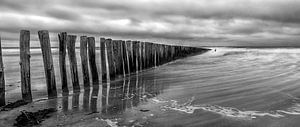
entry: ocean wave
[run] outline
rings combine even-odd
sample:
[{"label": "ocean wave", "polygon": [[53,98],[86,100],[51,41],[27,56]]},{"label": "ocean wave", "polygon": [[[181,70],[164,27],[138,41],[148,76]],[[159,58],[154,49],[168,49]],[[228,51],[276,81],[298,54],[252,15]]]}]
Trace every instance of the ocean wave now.
[{"label": "ocean wave", "polygon": [[277,112],[278,112],[291,115],[300,115],[300,104],[295,104],[295,105],[285,110],[277,110]]},{"label": "ocean wave", "polygon": [[[218,114],[224,116],[233,118],[249,120],[261,117],[267,116],[275,118],[281,118],[286,116],[287,115],[300,115],[300,104],[296,104],[292,107],[289,108],[285,110],[279,110],[264,112],[266,111],[243,111],[236,108],[230,107],[225,107],[217,105],[201,104],[203,105],[193,105],[192,102],[194,101],[194,97],[193,97],[186,102],[182,104],[179,104],[178,101],[174,100],[168,101],[171,102],[172,103],[164,106],[162,107],[165,109],[166,109],[178,111],[190,114],[192,114],[196,111],[194,110],[201,110],[210,112]],[[161,100],[159,101],[163,102],[167,102],[167,101]]]},{"label": "ocean wave", "polygon": [[234,51],[230,52],[227,52],[223,54],[223,56],[236,55],[244,54],[248,52],[245,51]]},{"label": "ocean wave", "polygon": [[152,102],[157,103],[164,103],[169,102],[156,97],[155,97],[151,99]]}]

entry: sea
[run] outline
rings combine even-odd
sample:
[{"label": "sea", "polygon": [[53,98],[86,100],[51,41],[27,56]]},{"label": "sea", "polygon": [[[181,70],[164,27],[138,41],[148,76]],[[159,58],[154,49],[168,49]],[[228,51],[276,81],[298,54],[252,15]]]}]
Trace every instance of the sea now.
[{"label": "sea", "polygon": [[[74,117],[61,117],[67,112],[88,114],[97,114],[86,119],[105,122],[110,126],[132,126],[173,127],[299,127],[300,121],[300,48],[243,48],[221,47],[207,47],[213,49],[205,53],[192,56],[176,60],[172,62],[106,83],[100,83],[98,87],[94,86],[89,90],[82,90],[81,93],[74,93],[70,92],[67,96],[61,94],[61,88],[57,48],[52,49],[59,99],[50,100],[56,102],[54,106],[60,112],[44,121],[45,125],[52,123],[71,125],[78,126],[84,124],[70,120]],[[3,49],[3,57],[5,69],[6,93],[7,102],[12,102],[21,98],[20,91],[20,82],[19,49]],[[39,48],[31,49],[32,56],[31,59],[31,77],[33,98],[35,102],[45,101],[47,97],[47,93],[41,53]],[[77,51],[77,57],[80,82],[82,87],[82,77],[79,51]],[[100,69],[99,51],[97,49],[97,63]],[[71,80],[68,80],[69,89],[72,90]],[[68,68],[68,76],[71,76]]]}]

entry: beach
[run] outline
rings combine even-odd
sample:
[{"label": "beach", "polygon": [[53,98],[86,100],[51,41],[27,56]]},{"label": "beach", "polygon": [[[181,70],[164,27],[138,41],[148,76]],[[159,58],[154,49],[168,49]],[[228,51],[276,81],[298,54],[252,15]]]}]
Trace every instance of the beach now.
[{"label": "beach", "polygon": [[[8,111],[4,111],[0,112],[0,126],[12,126],[15,122],[15,118],[19,115],[21,110],[32,111],[48,108],[55,108],[57,111],[41,123],[41,126],[117,126],[174,126],[179,127],[183,126],[224,127],[295,127],[300,124],[298,120],[300,117],[300,87],[299,82],[300,72],[299,68],[300,58],[300,50],[297,48],[242,48],[210,47],[212,50],[205,53],[177,60],[167,64],[154,68],[107,83],[101,83],[90,88],[90,90],[83,90],[79,93],[60,94],[57,99],[46,99],[47,95],[42,62],[42,57],[38,49],[32,50],[31,63],[33,103]],[[3,59],[4,59],[7,94],[7,101],[11,102],[21,98],[20,91],[20,78],[18,64],[19,55],[17,51],[4,51],[9,49],[4,49]],[[53,49],[55,71],[58,91],[61,93],[61,86],[59,76],[57,50]],[[80,62],[79,56],[77,58],[80,81],[81,87],[82,85]]]}]

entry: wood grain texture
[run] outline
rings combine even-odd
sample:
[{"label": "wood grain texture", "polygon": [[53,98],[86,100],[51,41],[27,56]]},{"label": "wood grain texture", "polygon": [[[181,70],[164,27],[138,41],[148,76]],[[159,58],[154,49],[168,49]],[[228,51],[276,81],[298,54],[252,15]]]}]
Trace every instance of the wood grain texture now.
[{"label": "wood grain texture", "polygon": [[31,102],[32,101],[31,86],[30,67],[30,31],[25,30],[21,30],[20,33],[20,60],[21,82],[21,86],[22,96],[23,100],[29,101]]},{"label": "wood grain texture", "polygon": [[51,51],[51,47],[50,42],[49,35],[48,31],[44,30],[40,30],[42,31],[38,31],[39,38],[42,51],[44,66],[45,73],[46,79],[47,88],[48,94],[48,98],[52,98],[57,97],[56,85],[55,74],[53,64],[53,60]]},{"label": "wood grain texture", "polygon": [[66,66],[66,42],[67,34],[66,32],[62,32],[58,34],[59,42],[59,59],[60,73],[61,81],[62,91],[65,92],[69,92],[68,85],[67,77]]},{"label": "wood grain texture", "polygon": [[102,74],[101,72],[102,78],[102,82],[105,82],[103,83],[107,82],[108,77],[106,76],[108,76],[107,73],[108,72],[107,69],[108,71],[107,64],[107,54],[105,42],[105,38],[100,38],[100,42],[101,62]]},{"label": "wood grain texture", "polygon": [[0,38],[0,106],[4,106],[5,104],[5,85],[4,72],[4,68],[2,54],[2,47],[1,36]]},{"label": "wood grain texture", "polygon": [[79,81],[78,76],[78,72],[77,65],[76,54],[75,49],[76,37],[75,35],[67,35],[67,47],[69,59],[70,68],[72,83],[73,87],[73,91],[76,92],[80,91]]},{"label": "wood grain texture", "polygon": [[93,83],[97,83],[99,82],[99,78],[98,71],[96,63],[95,45],[95,38],[93,37],[89,37],[87,38],[88,40],[88,54],[90,69],[92,76],[92,81]]},{"label": "wood grain texture", "polygon": [[80,39],[80,52],[81,62],[82,68],[83,78],[83,82],[84,88],[89,88],[90,86],[89,70],[88,65],[89,65],[88,63],[87,48],[88,44],[88,40],[86,36],[81,36]]}]

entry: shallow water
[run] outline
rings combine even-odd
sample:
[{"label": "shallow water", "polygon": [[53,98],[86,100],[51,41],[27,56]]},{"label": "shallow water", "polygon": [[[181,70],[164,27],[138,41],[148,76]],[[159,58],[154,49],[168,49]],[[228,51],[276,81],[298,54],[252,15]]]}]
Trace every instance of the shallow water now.
[{"label": "shallow water", "polygon": [[[70,94],[54,100],[50,100],[52,106],[57,108],[59,112],[51,118],[42,123],[46,126],[54,122],[58,125],[78,126],[87,124],[95,121],[103,121],[112,126],[187,126],[238,127],[295,127],[300,124],[299,120],[300,118],[300,69],[299,65],[300,61],[300,49],[295,48],[287,49],[257,49],[235,48],[217,48],[217,51],[212,50],[204,54],[185,58],[126,78],[86,90],[79,94]],[[84,117],[82,122],[76,121],[77,116],[94,116],[88,118]]]}]

